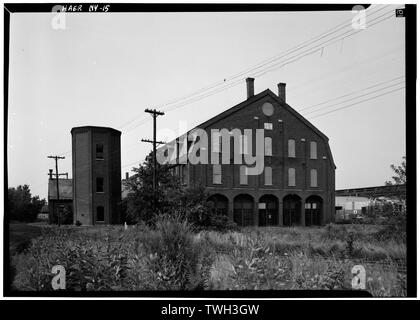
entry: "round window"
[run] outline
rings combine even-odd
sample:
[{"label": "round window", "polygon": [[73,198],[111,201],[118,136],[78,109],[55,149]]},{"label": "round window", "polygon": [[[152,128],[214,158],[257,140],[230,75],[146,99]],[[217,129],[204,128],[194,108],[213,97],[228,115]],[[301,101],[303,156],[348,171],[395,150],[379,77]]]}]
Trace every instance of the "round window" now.
[{"label": "round window", "polygon": [[268,116],[272,116],[274,112],[274,107],[271,103],[267,102],[265,102],[262,106],[262,110],[264,114],[264,115]]}]

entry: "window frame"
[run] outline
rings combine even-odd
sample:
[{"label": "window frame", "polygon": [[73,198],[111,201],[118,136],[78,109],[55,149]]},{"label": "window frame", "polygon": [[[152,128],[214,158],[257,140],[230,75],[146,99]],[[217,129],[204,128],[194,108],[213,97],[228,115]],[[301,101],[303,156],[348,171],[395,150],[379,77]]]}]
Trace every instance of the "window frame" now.
[{"label": "window frame", "polygon": [[[265,166],[264,171],[264,185],[271,186],[273,185],[273,176],[272,171],[273,173],[272,167],[269,167]],[[268,176],[270,181],[270,183],[268,183],[267,178]]]},{"label": "window frame", "polygon": [[[96,177],[96,193],[105,193],[104,180],[104,178],[102,177]],[[97,188],[101,185],[102,187],[102,191],[98,191],[99,188]],[[101,181],[101,183],[98,182]]]},{"label": "window frame", "polygon": [[212,145],[212,149],[211,152],[216,153],[221,153],[222,147],[222,141],[220,132],[212,132],[212,137],[211,141]]},{"label": "window frame", "polygon": [[239,178],[240,176],[239,183],[241,185],[248,185],[248,175],[246,173],[247,170],[245,169],[248,168],[244,165],[240,165],[242,166],[239,166]]},{"label": "window frame", "polygon": [[273,129],[273,123],[269,122],[264,122],[264,130],[268,130],[272,131]]},{"label": "window frame", "polygon": [[317,144],[317,142],[315,141],[310,141],[310,159],[314,159],[314,160],[318,159]]},{"label": "window frame", "polygon": [[[296,187],[296,169],[291,167],[289,167],[288,170],[288,186],[291,187]],[[293,185],[291,182],[291,177],[293,177]],[[293,172],[293,176],[292,174]]]},{"label": "window frame", "polygon": [[[95,159],[98,160],[104,160],[104,144],[102,143],[96,143],[95,146]],[[102,152],[99,152],[98,150],[98,146],[101,146]]]},{"label": "window frame", "polygon": [[272,143],[272,138],[270,137],[265,137],[264,140],[264,155],[267,156],[273,156]]},{"label": "window frame", "polygon": [[[104,206],[100,205],[96,207],[96,211],[95,220],[96,222],[105,223],[105,210]],[[98,209],[101,208],[102,210],[103,220],[99,220],[98,217],[98,212],[99,214]]]},{"label": "window frame", "polygon": [[[212,171],[212,180],[213,184],[217,185],[221,185],[222,183],[222,168],[221,164],[213,164]],[[219,180],[216,180],[216,177],[219,177]],[[218,172],[216,172],[216,167],[217,169]]]},{"label": "window frame", "polygon": [[313,167],[310,171],[310,187],[313,188],[317,188],[318,186],[318,170],[314,168]]},{"label": "window frame", "polygon": [[[296,141],[297,140],[289,138],[291,139],[288,139],[288,157],[291,158],[296,158]],[[293,146],[291,149],[291,145]]]}]

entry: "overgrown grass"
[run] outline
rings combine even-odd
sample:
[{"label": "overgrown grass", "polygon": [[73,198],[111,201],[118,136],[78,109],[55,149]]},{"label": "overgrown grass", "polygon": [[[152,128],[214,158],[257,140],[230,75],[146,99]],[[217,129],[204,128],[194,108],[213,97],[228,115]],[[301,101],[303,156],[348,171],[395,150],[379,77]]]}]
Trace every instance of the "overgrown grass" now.
[{"label": "overgrown grass", "polygon": [[315,289],[332,290],[351,289],[351,268],[358,263],[365,267],[367,275],[367,289],[375,296],[406,296],[406,247],[404,242],[395,240],[379,240],[375,235],[381,231],[380,227],[359,225],[331,225],[313,228],[296,227],[292,228],[245,228],[239,231],[221,233],[216,231],[195,232],[188,223],[178,218],[166,216],[161,218],[153,229],[144,225],[130,226],[126,231],[122,226],[102,227],[75,227],[59,230],[54,229],[34,240],[25,251],[14,256],[12,264],[16,269],[16,276],[13,285],[16,290],[51,290],[52,265],[61,264],[67,269],[67,290],[250,290]]}]

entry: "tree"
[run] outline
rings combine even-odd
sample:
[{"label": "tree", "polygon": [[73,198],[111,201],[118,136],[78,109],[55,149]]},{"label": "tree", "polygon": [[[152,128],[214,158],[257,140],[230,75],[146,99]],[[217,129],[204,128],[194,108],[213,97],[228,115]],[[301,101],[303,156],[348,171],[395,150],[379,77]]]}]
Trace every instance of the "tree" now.
[{"label": "tree", "polygon": [[8,207],[8,214],[9,220],[15,220],[25,222],[32,222],[36,220],[38,214],[46,202],[45,199],[40,200],[39,196],[32,197],[29,186],[25,184],[24,186],[20,185],[16,188],[8,188],[8,197],[7,201]]},{"label": "tree", "polygon": [[393,171],[395,175],[392,177],[392,181],[386,181],[384,185],[390,186],[394,186],[397,194],[398,202],[392,202],[384,203],[381,207],[380,214],[385,220],[387,225],[383,230],[378,233],[378,236],[384,239],[395,238],[401,239],[405,241],[406,229],[406,217],[407,215],[405,203],[405,190],[399,191],[398,186],[402,185],[406,185],[406,158],[404,155],[401,165],[397,166],[393,164],[390,166]]},{"label": "tree", "polygon": [[402,165],[396,166],[393,164],[390,166],[392,170],[395,174],[396,175],[392,177],[393,181],[386,181],[385,184],[388,185],[405,185],[406,183],[406,158],[404,155],[402,158],[403,160],[401,164]]},{"label": "tree", "polygon": [[212,202],[207,201],[209,196],[203,186],[184,186],[180,181],[173,173],[173,166],[167,164],[163,165],[157,164],[157,177],[158,185],[156,210],[153,212],[153,158],[151,153],[146,158],[145,162],[138,168],[134,168],[135,174],[124,183],[129,192],[122,206],[124,208],[123,219],[128,223],[136,223],[142,221],[147,224],[152,225],[156,222],[156,218],[162,214],[175,214],[185,219],[199,229],[208,228],[220,230],[227,229],[233,229],[236,225],[225,216],[217,214]]},{"label": "tree", "polygon": [[168,164],[162,165],[157,162],[157,179],[158,185],[156,197],[157,199],[157,205],[155,211],[153,211],[153,157],[151,152],[146,158],[142,165],[137,168],[132,168],[135,173],[131,178],[125,181],[125,185],[129,192],[122,206],[125,210],[123,217],[125,221],[133,223],[143,221],[149,224],[152,223],[155,216],[166,211],[175,205],[180,194],[181,184],[179,180],[170,171],[172,167]]}]

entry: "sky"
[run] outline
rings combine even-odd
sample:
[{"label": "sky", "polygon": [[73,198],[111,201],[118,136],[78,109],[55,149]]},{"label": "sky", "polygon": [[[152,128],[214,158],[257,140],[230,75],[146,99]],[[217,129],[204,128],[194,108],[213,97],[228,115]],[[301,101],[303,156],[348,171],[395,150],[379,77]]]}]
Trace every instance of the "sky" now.
[{"label": "sky", "polygon": [[277,83],[285,82],[287,103],[302,114],[328,137],[336,166],[336,189],[382,185],[393,176],[390,164],[399,164],[405,154],[405,100],[404,19],[393,16],[396,5],[375,5],[366,11],[366,29],[353,29],[352,23],[355,13],[345,12],[147,13],[74,13],[65,15],[65,29],[53,29],[51,22],[53,13],[11,14],[8,125],[8,187],[29,183],[32,194],[47,198],[47,172],[56,165],[49,155],[64,155],[65,159],[59,161],[59,171],[71,173],[71,128],[88,125],[112,127],[122,131],[121,149],[122,176],[143,161],[152,146],[140,140],[152,138],[152,119],[143,109],[154,108],[165,111],[165,115],[158,118],[158,140],[166,140],[162,129],[179,131],[180,124],[190,129],[246,99],[245,77],[255,77],[255,94],[268,88],[277,94]]}]

